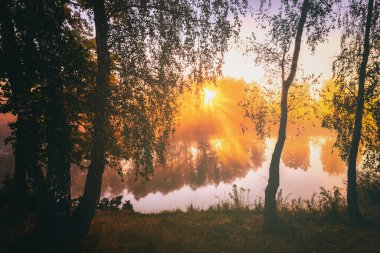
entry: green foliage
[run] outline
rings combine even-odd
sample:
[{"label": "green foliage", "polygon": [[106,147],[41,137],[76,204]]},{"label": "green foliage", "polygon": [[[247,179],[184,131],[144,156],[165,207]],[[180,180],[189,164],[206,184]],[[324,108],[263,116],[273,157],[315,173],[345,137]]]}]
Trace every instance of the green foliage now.
[{"label": "green foliage", "polygon": [[200,211],[200,209],[196,207],[191,203],[186,209],[187,212],[193,212]]},{"label": "green foliage", "polygon": [[338,218],[339,216],[343,211],[346,205],[345,199],[343,195],[341,193],[339,188],[338,187],[334,187],[332,191],[326,190],[325,188],[321,187],[319,202],[319,206],[320,210],[328,214],[334,219]]},{"label": "green foliage", "polygon": [[[329,91],[327,87],[323,89],[321,94],[323,101],[329,108],[329,113],[323,118],[322,126],[335,131],[337,135],[335,146],[339,148],[340,154],[343,159],[347,160],[350,148],[354,123],[355,114],[357,106],[357,93],[359,82],[359,71],[363,54],[364,33],[366,20],[366,13],[368,1],[358,0],[350,2],[346,7],[341,10],[338,24],[342,31],[341,42],[341,52],[334,62],[332,68],[335,80],[335,87],[333,96],[328,96]],[[378,151],[380,147],[379,137],[380,129],[379,113],[380,79],[379,71],[380,63],[380,48],[378,44],[380,31],[380,18],[379,20],[380,9],[379,2],[375,0],[373,11],[373,17],[371,30],[369,38],[370,50],[366,71],[366,80],[364,84],[364,98],[363,127],[361,133],[361,150],[360,154],[364,156],[363,168],[374,168],[379,167],[380,160],[380,156]]]},{"label": "green foliage", "polygon": [[[110,17],[109,24],[109,44],[113,59],[111,85],[111,95],[109,101],[109,109],[111,134],[108,143],[109,160],[117,161],[122,159],[131,160],[135,171],[136,178],[149,179],[153,174],[154,165],[158,163],[164,163],[165,148],[172,133],[178,110],[178,96],[186,88],[194,86],[198,89],[203,85],[203,81],[209,79],[213,80],[220,75],[224,55],[227,50],[230,38],[237,35],[241,22],[239,15],[245,14],[248,4],[247,0],[231,1],[121,1],[107,2]],[[229,16],[233,17],[232,21],[227,20]]]},{"label": "green foliage", "polygon": [[277,193],[276,196],[276,205],[280,211],[282,209],[287,209],[289,204],[288,205],[289,201],[288,203],[288,198],[290,195],[290,194],[284,197],[283,194],[283,192],[281,188],[280,188]]},{"label": "green foliage", "polygon": [[[254,33],[245,43],[246,54],[254,57],[255,64],[264,67],[267,79],[265,85],[247,90],[247,96],[239,103],[246,111],[245,116],[253,121],[257,133],[262,137],[270,134],[272,126],[280,122],[281,107],[280,102],[284,87],[290,88],[287,97],[287,110],[289,122],[295,124],[299,130],[303,129],[302,121],[315,119],[317,112],[316,102],[312,97],[310,87],[318,82],[319,76],[313,75],[304,75],[298,65],[298,59],[303,37],[298,36],[304,34],[308,48],[314,53],[317,45],[326,41],[329,32],[333,26],[335,19],[333,7],[341,1],[324,0],[282,1],[275,9],[272,5],[271,1],[261,0],[260,8],[254,14],[259,27],[265,34],[265,40],[258,40]],[[306,16],[301,28],[299,26],[303,12]]]},{"label": "green foliage", "polygon": [[121,205],[121,202],[122,196],[117,196],[115,197],[110,199],[106,197],[102,198],[99,202],[97,206],[97,210],[101,211],[105,211],[118,210]]},{"label": "green foliage", "polygon": [[14,184],[14,180],[10,175],[6,175],[3,181],[2,182],[2,186],[0,190],[0,206],[2,210],[9,209],[12,205],[12,199],[14,188],[13,189]]},{"label": "green foliage", "polygon": [[[335,187],[331,190],[327,190],[322,187],[319,193],[314,193],[310,199],[304,199],[300,198],[292,199],[290,198],[291,194],[284,196],[282,189],[279,190],[276,196],[277,207],[280,213],[284,216],[301,214],[306,215],[310,214],[320,216],[326,216],[332,219],[337,219],[344,216],[346,204],[344,196],[341,192],[343,190]],[[260,197],[255,199],[253,203],[249,200],[249,189],[239,188],[234,183],[232,190],[229,194],[229,199],[220,201],[219,203],[208,208],[208,211],[252,211],[257,214],[262,214],[264,207],[263,199]],[[187,210],[193,212],[200,211],[202,210],[191,205]]]},{"label": "green foliage", "polygon": [[[149,179],[153,174],[155,164],[164,162],[164,152],[174,125],[178,110],[177,98],[184,89],[193,86],[201,88],[204,80],[214,80],[221,75],[221,66],[231,38],[237,36],[241,22],[240,15],[245,14],[248,6],[248,0],[206,1],[129,1],[121,0],[100,2],[106,12],[100,24],[94,39],[92,24],[87,20],[98,20],[92,12],[93,1],[34,1],[12,0],[9,31],[16,37],[11,49],[20,53],[16,60],[20,67],[14,76],[22,76],[22,81],[10,80],[10,70],[0,69],[0,81],[1,112],[10,112],[20,117],[22,109],[29,109],[27,117],[39,126],[35,129],[21,130],[17,123],[12,126],[15,134],[20,130],[26,136],[34,136],[39,142],[31,149],[40,156],[25,167],[30,169],[32,162],[41,177],[41,196],[46,197],[49,214],[68,217],[70,202],[70,164],[75,163],[85,168],[90,157],[93,165],[98,163],[101,171],[104,164],[115,168],[123,159],[132,162],[136,178]],[[10,50],[5,50],[4,23],[1,19],[0,54],[2,68]],[[122,203],[120,198],[100,200],[100,209],[114,209]],[[16,99],[21,93],[25,107],[19,110]],[[14,144],[21,140],[16,136],[8,139]],[[124,203],[124,209],[133,209],[131,203]],[[47,181],[41,174],[47,167]],[[99,30],[105,31],[100,39]],[[16,90],[25,83],[21,92]],[[32,182],[38,181],[28,175]],[[102,173],[96,173],[96,177],[101,177]],[[111,65],[111,75],[107,65]],[[79,199],[74,201],[74,205],[78,204]],[[102,64],[110,60],[111,64]],[[103,81],[99,80],[103,73]]]},{"label": "green foliage", "polygon": [[289,214],[296,214],[300,213],[305,215],[310,214],[316,215],[327,216],[333,219],[337,219],[343,216],[346,205],[344,196],[339,188],[335,187],[331,190],[326,190],[323,186],[318,194],[314,193],[310,199],[301,199],[303,198],[292,199],[288,200],[290,195],[283,197],[281,188],[277,195],[277,205],[280,213]]},{"label": "green foliage", "polygon": [[[28,214],[36,211],[36,201],[35,197],[32,193],[28,184],[23,200],[16,199],[14,196],[15,195],[14,178],[7,174],[3,180],[0,185],[0,226],[12,227],[23,221]],[[22,205],[20,209],[20,204]]]},{"label": "green foliage", "polygon": [[[229,199],[225,200],[221,200],[215,205],[209,207],[208,210],[227,211],[238,211],[249,210],[252,206],[252,205],[249,200],[249,197],[250,189],[246,189],[242,187],[238,188],[236,184],[235,183],[232,187],[232,191],[228,193],[228,195]],[[192,211],[199,210],[199,209],[192,207]]]},{"label": "green foliage", "polygon": [[[119,195],[112,198],[109,198],[105,197],[99,200],[96,210],[101,211],[115,211],[120,209],[124,211],[130,212],[134,212],[133,206],[130,200],[125,200],[123,204],[122,200],[123,196]],[[71,204],[72,202],[72,207],[74,208],[78,207],[79,204],[82,198],[83,197],[80,197],[72,199]]]},{"label": "green foliage", "polygon": [[[15,202],[14,196],[13,198],[15,188],[14,187],[14,178],[8,174],[7,174],[3,180],[0,185],[0,209],[4,210],[7,209],[12,209]],[[24,198],[23,206],[23,210],[26,211],[34,211],[36,206],[35,199],[33,195],[29,184],[26,185],[26,190]]]},{"label": "green foliage", "polygon": [[359,199],[362,203],[363,208],[364,210],[368,209],[371,209],[371,207],[380,208],[380,172],[376,170],[372,169],[365,169],[367,170],[363,170],[358,173],[358,185]]},{"label": "green foliage", "polygon": [[[77,10],[66,5],[63,7],[59,5],[59,18],[62,22],[59,28],[61,33],[58,39],[58,44],[59,57],[54,55],[55,63],[62,70],[57,78],[63,87],[61,96],[65,105],[65,112],[69,126],[71,147],[71,161],[79,164],[88,153],[89,134],[81,131],[80,127],[87,124],[92,111],[90,101],[94,79],[95,67],[93,59],[94,45],[88,42],[91,28],[86,20],[81,18]],[[30,1],[9,1],[11,5],[11,20],[15,30],[17,51],[21,69],[14,70],[20,73],[20,78],[24,83],[13,84],[9,83],[9,75],[4,67],[0,72],[0,95],[2,99],[0,113],[10,112],[16,116],[18,112],[13,100],[18,96],[24,99],[23,103],[27,104],[31,113],[27,118],[33,118],[39,125],[38,133],[33,131],[33,135],[38,135],[40,164],[44,168],[47,161],[46,146],[46,102],[48,98],[44,86],[43,75],[50,66],[43,61],[41,48],[38,41],[40,34],[41,24],[37,4]],[[15,133],[18,126],[16,122],[13,126],[14,131],[8,141],[15,145]],[[12,85],[16,87],[23,87],[25,93],[14,94],[16,88],[11,89]],[[6,62],[6,54],[0,54],[1,62]],[[4,47],[0,38],[0,48]]]},{"label": "green foliage", "polygon": [[129,212],[134,212],[133,206],[131,202],[129,201],[131,200],[126,200],[123,204],[122,206],[122,210]]},{"label": "green foliage", "polygon": [[230,198],[233,202],[233,207],[237,209],[246,208],[250,207],[249,206],[248,204],[249,198],[250,189],[244,189],[243,187],[239,188],[239,192],[235,183],[233,186],[232,192],[228,193]]}]

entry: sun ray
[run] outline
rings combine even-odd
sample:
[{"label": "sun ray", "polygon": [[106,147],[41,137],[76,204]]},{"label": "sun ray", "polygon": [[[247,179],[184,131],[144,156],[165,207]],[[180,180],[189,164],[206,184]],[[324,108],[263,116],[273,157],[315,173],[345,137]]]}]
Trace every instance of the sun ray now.
[{"label": "sun ray", "polygon": [[210,105],[212,104],[212,100],[213,100],[216,94],[216,91],[211,90],[207,88],[204,88],[204,105]]}]

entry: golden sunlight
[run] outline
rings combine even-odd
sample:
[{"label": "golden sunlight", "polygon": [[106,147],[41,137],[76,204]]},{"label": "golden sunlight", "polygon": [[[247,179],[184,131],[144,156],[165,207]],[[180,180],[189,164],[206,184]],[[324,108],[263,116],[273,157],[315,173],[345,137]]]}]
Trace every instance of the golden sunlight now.
[{"label": "golden sunlight", "polygon": [[216,94],[216,91],[213,91],[207,88],[204,88],[204,105],[210,105]]}]

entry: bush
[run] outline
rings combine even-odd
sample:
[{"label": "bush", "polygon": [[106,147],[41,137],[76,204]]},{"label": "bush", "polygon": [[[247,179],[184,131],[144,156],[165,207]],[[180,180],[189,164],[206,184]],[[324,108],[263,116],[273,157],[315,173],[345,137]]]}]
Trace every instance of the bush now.
[{"label": "bush", "polygon": [[[2,211],[9,210],[14,208],[14,204],[20,200],[16,200],[13,195],[14,193],[14,178],[7,174],[4,179],[2,183],[2,186],[0,190],[0,208]],[[25,193],[25,198],[22,207],[22,211],[30,211],[35,209],[35,205],[36,205],[34,197],[30,187],[27,183]]]},{"label": "bush", "polygon": [[122,206],[122,210],[129,212],[134,212],[133,206],[131,202],[129,201],[131,200],[128,200],[124,202]]},{"label": "bush", "polygon": [[332,219],[337,219],[346,207],[346,202],[344,197],[341,193],[339,188],[335,186],[334,187],[332,191],[331,191],[324,189],[326,188],[321,187],[320,195],[319,200],[319,204],[320,210],[330,215]]},{"label": "bush", "polygon": [[[100,211],[110,211],[117,210],[121,209],[130,212],[134,212],[133,206],[130,200],[126,200],[123,204],[122,201],[123,196],[121,195],[120,195],[113,198],[108,199],[110,198],[105,197],[100,200],[97,206],[97,210]],[[78,207],[79,204],[82,199],[82,195],[80,197],[72,199],[72,207],[74,208]]]},{"label": "bush", "polygon": [[380,172],[373,169],[368,169],[363,171],[359,171],[358,176],[358,190],[360,201],[364,204],[361,206],[367,206],[371,205],[376,207],[380,207]]},{"label": "bush", "polygon": [[232,208],[237,209],[249,209],[250,206],[249,201],[249,195],[250,191],[249,189],[245,189],[242,187],[241,187],[238,192],[237,186],[238,185],[234,184],[232,190],[233,191],[229,193],[230,200],[232,200]]}]

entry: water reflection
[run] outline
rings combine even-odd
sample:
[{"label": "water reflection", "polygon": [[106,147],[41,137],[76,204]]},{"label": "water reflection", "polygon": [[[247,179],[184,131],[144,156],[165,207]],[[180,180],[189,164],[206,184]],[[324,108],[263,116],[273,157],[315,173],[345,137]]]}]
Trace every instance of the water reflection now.
[{"label": "water reflection", "polygon": [[232,142],[226,138],[220,139],[201,140],[197,142],[188,143],[178,142],[170,148],[166,165],[157,167],[154,175],[150,181],[146,183],[135,181],[133,176],[127,177],[125,185],[129,192],[133,194],[136,199],[144,197],[150,193],[158,192],[165,194],[180,189],[184,186],[188,186],[193,190],[209,185],[217,186],[221,183],[230,183],[237,178],[245,177],[249,170],[257,170],[264,161],[264,143],[243,136],[235,138]]},{"label": "water reflection", "polygon": [[[270,159],[275,143],[275,138],[268,138],[264,140],[257,140],[242,134],[231,141],[227,138],[210,139],[190,142],[180,141],[173,142],[168,151],[166,165],[157,167],[154,176],[147,182],[136,181],[133,173],[127,175],[123,183],[115,169],[107,168],[104,176],[102,188],[103,196],[114,196],[123,194],[126,199],[131,199],[137,210],[149,212],[162,210],[170,208],[184,208],[191,203],[198,206],[205,207],[227,198],[233,184],[250,189],[252,200],[257,196],[263,196],[266,184]],[[329,136],[302,136],[289,138],[293,144],[287,146],[281,164],[281,184],[284,194],[292,194],[292,197],[301,197],[308,198],[322,186],[329,189],[335,185],[342,187],[345,176],[345,166],[333,148],[333,138]],[[80,195],[83,189],[85,173],[77,168],[72,168],[72,192],[74,196]]]},{"label": "water reflection", "polygon": [[322,139],[321,142],[322,147],[321,160],[323,166],[323,170],[329,174],[330,175],[340,175],[346,172],[347,166],[344,161],[340,160],[338,148],[334,147],[335,139],[331,136],[329,136]]},{"label": "water reflection", "polygon": [[[123,194],[126,199],[131,199],[136,210],[148,212],[172,208],[184,208],[191,203],[197,206],[206,208],[222,199],[226,199],[234,184],[251,190],[251,197],[263,196],[265,187],[267,183],[269,163],[275,142],[275,138],[258,139],[252,129],[242,132],[242,124],[248,127],[251,123],[244,120],[244,113],[237,103],[244,94],[244,89],[250,86],[241,80],[225,79],[216,87],[212,86],[206,98],[198,100],[190,94],[184,94],[180,118],[174,137],[171,141],[166,154],[166,165],[156,166],[154,176],[147,182],[136,181],[133,170],[127,160],[122,162],[127,172],[122,182],[116,169],[106,168],[102,186],[102,195],[110,197]],[[283,152],[280,172],[281,176],[281,187],[285,195],[292,193],[294,197],[303,197],[308,198],[322,186],[329,188],[335,185],[341,186],[344,179],[346,167],[333,146],[335,136],[325,129],[314,127],[311,122],[304,122],[304,129],[301,134],[296,127],[290,124],[287,130],[287,140]],[[82,194],[86,173],[73,165],[72,170],[72,196],[76,197]],[[0,143],[0,157],[1,167],[13,168],[13,158],[10,146],[4,146]],[[4,124],[0,126],[0,138],[9,135],[10,130]]]},{"label": "water reflection", "polygon": [[284,148],[282,156],[283,161],[286,166],[295,169],[301,169],[307,171],[310,166],[310,156],[309,141],[309,137],[304,135],[294,137],[292,136],[287,138]]}]

